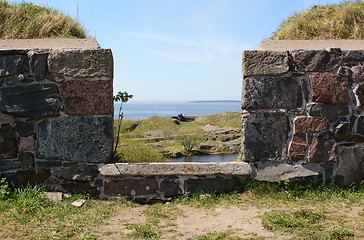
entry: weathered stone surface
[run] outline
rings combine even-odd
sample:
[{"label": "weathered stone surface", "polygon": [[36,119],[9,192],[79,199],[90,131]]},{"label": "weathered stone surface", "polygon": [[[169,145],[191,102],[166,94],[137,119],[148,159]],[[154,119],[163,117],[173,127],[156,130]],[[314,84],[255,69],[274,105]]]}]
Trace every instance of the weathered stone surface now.
[{"label": "weathered stone surface", "polygon": [[357,66],[353,66],[351,69],[352,73],[352,78],[355,83],[363,82],[364,80],[364,63],[361,64]]},{"label": "weathered stone surface", "polygon": [[58,167],[62,166],[62,162],[61,161],[53,160],[36,160],[36,165],[41,168],[45,168]]},{"label": "weathered stone surface", "polygon": [[163,193],[165,197],[169,197],[174,196],[181,194],[181,191],[179,186],[180,182],[177,180],[171,180],[165,179],[160,182],[160,192],[162,192]]},{"label": "weathered stone surface", "polygon": [[112,54],[110,49],[94,49],[86,50],[76,49],[68,50],[62,49],[64,50],[55,50],[51,51],[48,60],[49,69],[50,73],[58,74],[62,74],[67,76],[76,77],[108,77],[111,79],[113,76],[113,59]]},{"label": "weathered stone surface", "polygon": [[25,80],[27,78],[22,74],[18,74],[20,75],[16,75],[9,78],[5,79],[5,82],[7,86],[13,85],[17,83]]},{"label": "weathered stone surface", "polygon": [[90,181],[94,179],[98,174],[98,167],[97,165],[89,164],[79,164],[79,165],[68,167],[53,168],[53,174],[58,177],[61,178],[69,180],[86,181]]},{"label": "weathered stone surface", "polygon": [[15,118],[14,117],[10,115],[4,114],[0,112],[0,124],[9,123],[13,124],[15,122]]},{"label": "weathered stone surface", "polygon": [[68,183],[62,183],[61,186],[68,192],[72,193],[83,194],[87,193],[94,197],[98,197],[100,193],[97,187],[93,187],[87,182],[70,182]]},{"label": "weathered stone surface", "polygon": [[288,153],[291,160],[295,162],[301,160],[302,160],[305,158],[307,149],[308,147],[306,139],[306,134],[300,133],[296,134],[294,134],[289,148],[289,153]]},{"label": "weathered stone surface", "polygon": [[64,104],[64,110],[68,115],[79,116],[106,115],[112,115],[113,111],[113,89],[111,80],[105,81],[102,80],[98,81],[74,80],[63,82],[61,87],[62,97]]},{"label": "weathered stone surface", "polygon": [[42,122],[38,124],[38,132],[36,153],[38,158],[42,158],[54,160],[61,160],[85,162],[106,162],[110,161],[112,153],[113,133],[113,117],[102,117],[66,117]]},{"label": "weathered stone surface", "polygon": [[329,121],[325,118],[313,117],[305,117],[301,116],[303,117],[296,117],[294,120],[294,132],[297,133],[317,132],[326,131],[326,130],[330,130],[330,125]]},{"label": "weathered stone surface", "polygon": [[110,196],[130,196],[147,195],[156,194],[158,187],[157,181],[153,179],[124,179],[120,180],[106,180],[104,184],[104,191],[105,195]]},{"label": "weathered stone surface", "polygon": [[356,128],[356,132],[359,134],[364,135],[364,116],[360,116],[359,115],[357,124]]},{"label": "weathered stone surface", "polygon": [[20,152],[26,151],[30,151],[35,150],[35,139],[32,137],[20,137],[19,141],[18,150]]},{"label": "weathered stone surface", "polygon": [[62,83],[66,80],[65,79],[62,75],[52,75],[48,74],[47,77],[48,80],[53,81],[58,83]]},{"label": "weathered stone surface", "polygon": [[11,55],[9,56],[0,56],[0,76],[9,76],[14,75],[25,72],[26,70],[26,66],[28,63],[26,56],[20,55]]},{"label": "weathered stone surface", "polygon": [[290,77],[250,77],[243,80],[242,105],[242,109],[248,110],[261,109],[277,109],[296,108],[301,106],[303,101],[303,93],[301,87],[297,81]]},{"label": "weathered stone surface", "polygon": [[359,84],[354,90],[354,92],[358,101],[357,103],[357,107],[359,107],[363,108],[364,106],[364,84]]},{"label": "weathered stone surface", "polygon": [[14,187],[23,187],[28,185],[28,184],[32,185],[44,183],[50,175],[50,171],[47,169],[41,169],[33,170],[35,169],[32,169],[28,170],[20,170],[13,172],[2,173],[0,177],[5,177],[10,184],[13,184]]},{"label": "weathered stone surface", "polygon": [[0,171],[5,171],[19,168],[21,167],[19,163],[15,162],[12,160],[4,160],[0,159]]},{"label": "weathered stone surface", "polygon": [[288,54],[285,52],[263,51],[243,51],[243,75],[246,76],[261,75],[259,76],[280,75],[289,72],[289,63]]},{"label": "weathered stone surface", "polygon": [[208,163],[202,163],[170,162],[164,163],[124,163],[108,164],[100,168],[100,174],[104,176],[110,176],[114,177],[123,176],[154,176],[193,175],[201,175],[205,176],[221,174],[224,175],[234,175],[243,176],[251,174],[251,167],[249,164],[241,162],[230,162]]},{"label": "weathered stone surface", "polygon": [[47,59],[48,55],[44,53],[39,53],[32,51],[31,50],[28,54],[30,61],[30,69],[31,73],[36,81],[38,81],[44,79],[47,74],[48,69],[47,64]]},{"label": "weathered stone surface", "polygon": [[34,168],[34,157],[33,153],[29,152],[22,152],[18,154],[18,159],[20,163],[22,169],[29,169]]},{"label": "weathered stone surface", "polygon": [[329,104],[317,103],[307,104],[307,108],[310,116],[319,117],[327,117],[336,116],[345,115],[349,114],[349,110],[348,106],[339,104]]},{"label": "weathered stone surface", "polygon": [[186,180],[185,179],[184,186],[185,192],[193,193],[204,192],[226,192],[231,191],[237,189],[239,189],[246,180],[246,178],[230,177],[225,178],[223,177],[218,176],[214,178],[200,178],[194,179],[190,178]]},{"label": "weathered stone surface", "polygon": [[59,99],[57,86],[54,84],[31,84],[27,85],[24,85],[12,87],[6,87],[2,89],[1,112],[16,116],[38,117],[53,116],[58,116],[59,114],[61,104],[60,103]]},{"label": "weathered stone surface", "polygon": [[20,137],[27,137],[33,134],[34,132],[34,123],[30,122],[16,122],[14,126],[15,131],[19,134]]},{"label": "weathered stone surface", "polygon": [[243,116],[242,137],[242,160],[246,162],[252,162],[264,160],[283,160],[287,153],[286,145],[289,129],[289,125],[287,116],[280,114],[258,113],[254,113],[250,114],[247,114]]},{"label": "weathered stone surface", "polygon": [[352,72],[350,67],[344,66],[340,66],[337,72],[337,74],[341,76],[350,77],[352,76]]},{"label": "weathered stone surface", "polygon": [[16,136],[15,132],[12,127],[10,123],[0,124],[0,159],[12,158],[16,158],[17,152],[18,152]]},{"label": "weathered stone surface", "polygon": [[351,131],[352,129],[349,122],[341,122],[335,127],[334,136],[335,141],[340,142],[364,142],[364,135],[362,135],[355,133]]},{"label": "weathered stone surface", "polygon": [[349,51],[344,51],[343,54],[343,61],[344,61],[346,65],[353,66],[359,64],[360,62],[364,62],[364,51],[362,50],[353,50]]},{"label": "weathered stone surface", "polygon": [[261,181],[271,181],[269,182],[289,180],[294,181],[300,181],[317,180],[320,176],[322,171],[322,167],[318,164],[293,165],[288,164],[284,163],[259,163],[256,169],[254,179]]},{"label": "weathered stone surface", "polygon": [[339,164],[338,168],[336,172],[337,176],[337,180],[344,185],[349,185],[353,182],[357,182],[359,183],[364,180],[364,145],[358,145],[353,147],[344,149],[341,153],[341,160]]},{"label": "weathered stone surface", "polygon": [[340,55],[323,50],[312,50],[308,51],[302,50],[297,50],[292,52],[293,59],[295,71],[306,72],[322,72],[331,71],[339,65],[340,59]]},{"label": "weathered stone surface", "polygon": [[312,97],[312,101],[323,103],[332,104],[339,104],[348,105],[350,101],[348,93],[349,86],[348,82],[342,80],[340,76],[335,74],[327,73],[315,73],[309,76],[310,80]]},{"label": "weathered stone surface", "polygon": [[308,158],[308,162],[314,163],[321,162],[337,162],[337,146],[335,142],[333,141],[328,141],[323,138],[319,137],[315,137],[312,142],[309,148]]}]

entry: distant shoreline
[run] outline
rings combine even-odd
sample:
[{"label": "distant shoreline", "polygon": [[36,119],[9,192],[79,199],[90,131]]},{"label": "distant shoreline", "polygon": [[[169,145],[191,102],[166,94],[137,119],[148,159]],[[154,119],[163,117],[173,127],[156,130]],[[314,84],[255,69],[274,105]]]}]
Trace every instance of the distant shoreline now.
[{"label": "distant shoreline", "polygon": [[200,101],[191,101],[189,102],[198,103],[205,102],[209,103],[216,102],[240,102],[240,100],[202,100]]}]

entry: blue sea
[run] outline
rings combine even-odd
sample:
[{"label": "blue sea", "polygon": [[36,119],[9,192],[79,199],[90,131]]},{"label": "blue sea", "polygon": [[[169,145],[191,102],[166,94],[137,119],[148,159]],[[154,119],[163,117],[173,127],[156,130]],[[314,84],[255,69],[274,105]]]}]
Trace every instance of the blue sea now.
[{"label": "blue sea", "polygon": [[[197,116],[215,114],[223,112],[241,112],[241,105],[240,101],[177,101],[171,101],[167,102],[159,101],[132,101],[123,104],[122,111],[124,115],[124,119],[144,119],[148,118],[152,116],[177,116],[178,114],[182,114],[188,116]],[[120,107],[120,103],[114,103],[114,118],[117,119]]]}]

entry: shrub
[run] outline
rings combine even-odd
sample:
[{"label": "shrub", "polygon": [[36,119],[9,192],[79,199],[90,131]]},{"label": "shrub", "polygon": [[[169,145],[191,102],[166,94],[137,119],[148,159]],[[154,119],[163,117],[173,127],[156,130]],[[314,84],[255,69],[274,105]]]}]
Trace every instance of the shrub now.
[{"label": "shrub", "polygon": [[23,39],[46,38],[85,38],[86,35],[85,31],[80,24],[70,17],[56,10],[35,5],[31,3],[23,3],[12,5],[3,0],[0,0],[0,39],[16,39],[14,38]]},{"label": "shrub", "polygon": [[157,162],[166,161],[163,157],[161,153],[151,147],[147,145],[134,142],[128,142],[130,143],[125,143],[121,146],[119,147],[116,155],[115,156],[114,160],[120,162]]},{"label": "shrub", "polygon": [[181,143],[186,151],[192,151],[193,148],[197,146],[201,139],[201,137],[200,136],[195,134],[191,135],[183,134],[185,135],[181,135],[177,138]]},{"label": "shrub", "polygon": [[364,39],[364,2],[359,0],[355,1],[348,1],[338,5],[333,4],[321,6],[314,5],[311,9],[305,10],[300,13],[295,12],[292,16],[282,23],[277,31],[273,33],[272,40],[295,40],[302,39],[306,40],[325,39]]}]

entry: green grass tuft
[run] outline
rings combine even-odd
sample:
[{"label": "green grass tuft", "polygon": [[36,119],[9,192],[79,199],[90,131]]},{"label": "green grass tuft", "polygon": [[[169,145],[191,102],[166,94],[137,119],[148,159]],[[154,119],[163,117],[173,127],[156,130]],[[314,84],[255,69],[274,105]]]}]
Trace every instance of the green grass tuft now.
[{"label": "green grass tuft", "polygon": [[84,28],[72,18],[56,10],[50,8],[38,6],[31,3],[22,2],[22,3],[13,5],[4,0],[0,0],[0,39],[26,39],[49,38],[85,38],[86,34]]},{"label": "green grass tuft", "polygon": [[335,4],[320,6],[314,5],[311,9],[305,10],[300,13],[295,12],[294,14],[281,24],[278,30],[273,33],[272,40],[314,40],[337,39],[356,39],[360,40],[364,39],[364,2],[359,0],[354,1],[347,1],[337,5]]}]

